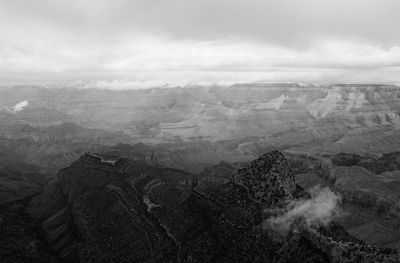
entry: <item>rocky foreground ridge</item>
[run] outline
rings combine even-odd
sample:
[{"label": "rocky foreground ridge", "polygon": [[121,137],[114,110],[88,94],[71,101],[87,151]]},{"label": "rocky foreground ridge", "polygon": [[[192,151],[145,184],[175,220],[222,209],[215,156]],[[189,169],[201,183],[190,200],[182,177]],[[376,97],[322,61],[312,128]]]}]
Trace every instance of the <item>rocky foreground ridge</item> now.
[{"label": "rocky foreground ridge", "polygon": [[[284,154],[276,151],[265,154],[234,172],[230,181],[222,185],[203,183],[201,177],[176,169],[154,167],[142,161],[136,161],[110,155],[86,154],[70,166],[59,171],[57,181],[45,189],[44,193],[33,198],[25,210],[40,226],[37,234],[18,247],[21,251],[30,250],[19,258],[11,259],[11,253],[0,253],[2,262],[25,262],[32,254],[32,262],[77,262],[399,262],[399,255],[393,250],[376,248],[365,244],[349,235],[339,224],[332,222],[325,225],[309,224],[300,216],[291,223],[288,233],[284,234],[265,227],[264,221],[270,216],[264,211],[284,211],[290,202],[311,197],[296,182]],[[12,221],[2,216],[0,223],[1,234],[10,234]],[[8,242],[20,242],[11,238]]]}]

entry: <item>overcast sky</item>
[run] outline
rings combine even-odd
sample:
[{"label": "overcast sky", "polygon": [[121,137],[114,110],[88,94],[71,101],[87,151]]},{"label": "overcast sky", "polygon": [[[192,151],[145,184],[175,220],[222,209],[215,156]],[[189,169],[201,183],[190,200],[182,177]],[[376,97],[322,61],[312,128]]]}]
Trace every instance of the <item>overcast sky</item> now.
[{"label": "overcast sky", "polygon": [[400,1],[395,0],[189,0],[37,0],[0,0],[0,83],[15,82],[52,82],[94,81],[116,85],[151,85],[218,82],[223,83],[255,81],[345,82],[377,82],[400,83]]}]

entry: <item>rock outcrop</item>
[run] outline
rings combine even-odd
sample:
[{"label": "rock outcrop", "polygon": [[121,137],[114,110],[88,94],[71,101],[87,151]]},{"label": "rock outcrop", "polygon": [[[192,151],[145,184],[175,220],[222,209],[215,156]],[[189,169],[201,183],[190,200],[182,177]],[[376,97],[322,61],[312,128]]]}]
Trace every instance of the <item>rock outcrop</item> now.
[{"label": "rock outcrop", "polygon": [[[400,217],[398,201],[400,197],[398,187],[400,183],[399,178],[399,156],[398,152],[393,152],[384,154],[363,156],[355,154],[343,153],[331,156],[326,156],[319,158],[307,158],[303,156],[290,157],[291,159],[296,158],[297,167],[310,167],[309,171],[303,169],[296,176],[297,182],[301,184],[305,188],[309,189],[316,185],[328,186],[340,195],[342,199],[341,205],[345,215],[339,219],[341,224],[354,236],[372,245],[398,249],[400,248],[400,226],[399,221]],[[291,160],[291,164],[296,164]]]},{"label": "rock outcrop", "polygon": [[[223,184],[198,184],[198,179],[195,175],[176,169],[154,167],[143,162],[102,154],[86,154],[70,166],[59,171],[57,183],[32,201],[27,211],[41,223],[44,238],[50,252],[60,259],[75,262],[230,262],[356,262],[361,258],[368,262],[395,262],[398,257],[394,251],[377,249],[366,245],[349,235],[340,225],[333,223],[326,225],[311,225],[304,222],[300,216],[296,219],[287,235],[277,238],[271,229],[267,230],[263,227],[263,223],[268,217],[264,210],[284,211],[287,204],[297,199],[306,199],[310,196],[295,183],[294,176],[282,152],[269,152],[233,173],[230,182]],[[351,255],[348,259],[343,255]]]},{"label": "rock outcrop", "polygon": [[293,174],[283,153],[276,151],[268,153],[244,166],[243,168],[238,169],[237,175],[234,176],[234,183],[244,186],[247,190],[251,198],[252,199],[258,202],[270,205],[279,203],[283,203],[293,200],[296,194],[296,185]]}]

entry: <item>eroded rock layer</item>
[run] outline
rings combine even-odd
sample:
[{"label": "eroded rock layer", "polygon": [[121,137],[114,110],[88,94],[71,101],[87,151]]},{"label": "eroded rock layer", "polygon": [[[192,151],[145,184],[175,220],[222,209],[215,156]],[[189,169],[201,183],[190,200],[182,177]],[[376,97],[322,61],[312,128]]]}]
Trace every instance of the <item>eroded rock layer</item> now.
[{"label": "eroded rock layer", "polygon": [[142,162],[105,154],[86,154],[70,166],[59,172],[57,183],[32,201],[28,210],[30,214],[42,222],[43,232],[52,252],[59,258],[68,261],[93,262],[300,262],[357,262],[361,259],[365,262],[396,262],[398,256],[395,251],[378,249],[367,245],[350,236],[340,225],[333,223],[326,225],[310,225],[299,217],[292,225],[288,234],[281,236],[272,229],[265,229],[263,222],[269,217],[264,210],[285,210],[289,202],[298,199],[306,199],[310,196],[295,183],[294,176],[284,155],[279,152],[270,152],[253,161],[232,174],[231,180],[224,184],[198,184],[202,179],[180,170],[167,168],[157,168]]}]

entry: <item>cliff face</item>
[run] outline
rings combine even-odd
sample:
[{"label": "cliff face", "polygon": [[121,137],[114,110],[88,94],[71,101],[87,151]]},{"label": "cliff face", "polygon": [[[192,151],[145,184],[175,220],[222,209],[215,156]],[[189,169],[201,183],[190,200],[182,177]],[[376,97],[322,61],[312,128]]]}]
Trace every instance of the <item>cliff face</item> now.
[{"label": "cliff face", "polygon": [[293,224],[290,233],[277,239],[272,230],[265,231],[262,223],[269,217],[263,211],[284,211],[288,203],[298,199],[306,199],[310,197],[295,183],[293,173],[287,163],[285,156],[279,152],[270,152],[243,167],[232,175],[232,180],[225,184],[197,184],[198,180],[194,175],[175,169],[154,167],[140,161],[135,161],[106,154],[86,154],[70,166],[59,172],[57,183],[43,194],[32,200],[28,212],[42,223],[45,238],[52,252],[60,258],[84,262],[286,262],[337,262],[338,250],[341,254],[354,253],[354,257],[342,262],[357,262],[357,255],[362,255],[369,262],[375,262],[376,258],[387,260],[382,262],[396,262],[389,260],[398,256],[392,251],[383,251],[371,248],[351,237],[338,224],[330,224],[326,226],[312,226],[301,221],[301,217]]},{"label": "cliff face", "polygon": [[20,156],[17,160],[23,160],[28,163],[43,167],[54,173],[58,170],[64,167],[92,148],[96,148],[102,145],[113,145],[120,142],[128,142],[132,139],[120,132],[114,132],[95,129],[87,129],[73,123],[64,123],[47,127],[35,127],[21,121],[19,121],[17,117],[13,116],[13,121],[9,122],[1,122],[0,127],[0,148],[4,147],[10,149],[11,154],[15,154]]},{"label": "cliff face", "polygon": [[310,158],[307,156],[290,156],[291,160],[291,164],[295,166],[297,171],[296,178],[297,182],[305,188],[309,189],[316,185],[326,185],[341,195],[342,199],[341,204],[344,214],[339,220],[349,233],[369,244],[383,247],[399,249],[400,245],[399,203],[398,205],[399,195],[398,188],[400,184],[399,177],[399,156],[398,152],[393,152],[385,154],[363,156],[355,154],[347,154],[343,153],[331,156],[325,156],[321,158]]},{"label": "cliff face", "polygon": [[[378,85],[344,85],[322,86],[287,84],[242,84],[229,87],[200,87],[118,91],[62,88],[55,90],[36,87],[23,87],[0,90],[0,147],[5,146],[24,156],[30,162],[56,171],[93,148],[100,149],[99,145],[110,145],[140,141],[151,144],[166,144],[156,150],[151,150],[155,155],[145,155],[146,160],[153,158],[162,165],[198,173],[207,166],[214,165],[223,160],[231,162],[250,161],[266,151],[289,149],[293,151],[315,155],[327,153],[334,154],[341,152],[364,154],[396,151],[400,148],[399,115],[400,92],[398,86]],[[30,103],[23,111],[11,113],[6,109],[25,99]],[[123,155],[136,158],[136,154],[126,153],[130,150],[123,147],[119,150]]]},{"label": "cliff face", "polygon": [[[399,127],[399,86],[381,85],[343,85],[321,86],[289,84],[239,84],[226,88],[216,86],[211,88],[199,86],[186,88],[117,91],[84,89],[58,89],[57,91],[35,87],[23,87],[12,89],[5,89],[0,92],[0,110],[11,106],[20,101],[29,100],[28,109],[15,114],[19,119],[36,126],[44,126],[69,121],[95,128],[106,128],[124,131],[135,137],[172,139],[176,136],[186,139],[202,136],[213,141],[242,138],[247,136],[260,137],[267,136],[272,133],[287,132],[293,129],[301,129],[313,126],[321,128],[329,123],[343,132],[343,129],[386,125]],[[46,114],[46,120],[37,119]],[[324,136],[331,136],[328,130]]]},{"label": "cliff face", "polygon": [[[150,215],[151,209],[158,209],[163,202],[175,206],[179,199],[184,200],[194,183],[193,175],[182,171],[168,168],[162,169],[153,167],[141,161],[133,161],[123,158],[105,155],[86,154],[69,167],[59,171],[57,184],[51,189],[33,200],[28,210],[31,215],[43,222],[42,227],[51,249],[62,258],[73,260],[107,262],[115,261],[122,262],[142,262],[152,258],[156,260],[164,256],[172,262],[174,261],[169,254],[174,254],[174,241],[167,234],[168,228],[164,229],[158,219]],[[165,207],[163,218],[168,221],[170,216],[174,216],[173,211]],[[160,202],[153,201],[157,198],[161,198]]]}]

